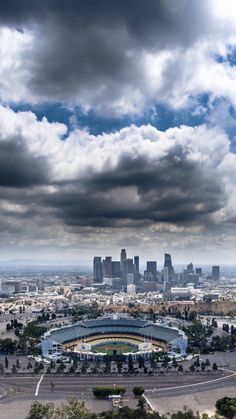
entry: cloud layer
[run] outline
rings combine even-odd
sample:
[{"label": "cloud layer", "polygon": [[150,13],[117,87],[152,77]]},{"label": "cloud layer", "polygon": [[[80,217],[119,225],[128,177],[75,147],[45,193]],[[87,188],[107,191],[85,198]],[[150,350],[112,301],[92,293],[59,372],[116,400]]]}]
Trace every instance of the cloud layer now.
[{"label": "cloud layer", "polygon": [[[10,0],[0,2],[0,44],[5,46],[0,49],[1,66],[0,71],[2,81],[1,96],[3,101],[12,101],[38,103],[45,101],[58,101],[71,106],[80,106],[85,110],[92,109],[103,115],[122,115],[140,113],[157,102],[167,104],[175,108],[185,107],[201,94],[206,92],[214,97],[224,96],[236,103],[235,89],[236,73],[235,68],[229,65],[227,58],[228,51],[236,41],[233,3],[229,0],[223,10],[227,12],[222,16],[221,0],[211,0],[192,2],[185,0],[174,1],[138,0],[112,2],[108,0],[97,1],[70,0],[66,3],[62,0],[50,0],[46,1],[28,0],[22,1]],[[225,58],[221,61],[217,60],[218,55]]]},{"label": "cloud layer", "polygon": [[[236,239],[233,234],[236,218],[236,159],[235,155],[236,61],[236,8],[234,0],[206,0],[193,2],[189,0],[118,0],[40,0],[0,0],[0,231],[2,240],[0,246],[3,255],[39,251],[43,253],[75,255],[78,248],[85,255],[119,246],[144,247],[149,256],[167,249],[183,255],[192,252],[220,255],[224,261],[232,259]],[[89,115],[90,109],[102,126],[104,120],[135,121],[122,129],[100,135],[92,135],[92,125],[82,129],[78,115]],[[161,106],[176,115],[184,113],[199,119],[198,126],[180,126],[176,118],[176,125],[163,132],[156,128]],[[39,119],[33,111],[17,112],[12,109],[46,109],[46,104],[52,107],[63,106],[73,115],[70,126],[59,122],[55,111],[55,123],[46,118]],[[142,119],[151,123],[140,124]]]},{"label": "cloud layer", "polygon": [[27,238],[35,241],[39,224],[47,231],[47,244],[50,234],[52,238],[56,231],[61,231],[61,240],[62,244],[74,233],[91,237],[104,228],[105,235],[109,232],[118,237],[132,230],[144,234],[143,240],[149,241],[158,230],[167,234],[180,232],[190,237],[201,232],[214,234],[219,228],[235,221],[235,208],[232,201],[235,196],[235,178],[236,156],[230,151],[228,138],[222,131],[204,126],[172,128],[163,133],[150,125],[138,127],[134,125],[113,133],[93,137],[89,132],[76,129],[66,135],[67,127],[62,124],[48,122],[45,118],[40,122],[32,112],[13,112],[10,108],[0,107],[0,145],[1,155],[0,188],[1,217],[0,223],[6,234],[14,234],[15,240],[22,240],[22,229],[18,224],[27,223]]}]

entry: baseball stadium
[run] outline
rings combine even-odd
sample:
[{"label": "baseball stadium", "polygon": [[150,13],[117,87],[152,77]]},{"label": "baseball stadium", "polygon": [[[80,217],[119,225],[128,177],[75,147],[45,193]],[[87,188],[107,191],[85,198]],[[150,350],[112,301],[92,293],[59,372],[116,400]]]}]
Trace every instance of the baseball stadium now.
[{"label": "baseball stadium", "polygon": [[174,352],[182,354],[186,354],[187,342],[187,338],[183,332],[175,328],[148,321],[134,319],[130,317],[103,317],[93,320],[87,320],[78,322],[74,325],[66,326],[48,331],[44,334],[41,342],[42,354],[46,356],[62,352],[75,352],[80,360],[101,360],[106,356],[115,356],[120,355],[127,356],[131,355],[134,360],[140,355],[146,358],[150,358],[153,352],[159,351]]}]

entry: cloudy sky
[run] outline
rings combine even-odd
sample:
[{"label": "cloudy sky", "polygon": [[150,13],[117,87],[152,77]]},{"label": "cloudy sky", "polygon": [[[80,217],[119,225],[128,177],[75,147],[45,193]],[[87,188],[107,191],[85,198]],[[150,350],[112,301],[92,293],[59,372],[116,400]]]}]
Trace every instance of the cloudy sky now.
[{"label": "cloudy sky", "polygon": [[48,261],[89,261],[93,255],[118,255],[120,247],[128,247],[130,255],[136,254],[158,260],[162,264],[164,250],[172,253],[174,262],[235,263],[236,228],[236,0],[17,0],[0,0],[0,260],[19,259],[36,259]]}]

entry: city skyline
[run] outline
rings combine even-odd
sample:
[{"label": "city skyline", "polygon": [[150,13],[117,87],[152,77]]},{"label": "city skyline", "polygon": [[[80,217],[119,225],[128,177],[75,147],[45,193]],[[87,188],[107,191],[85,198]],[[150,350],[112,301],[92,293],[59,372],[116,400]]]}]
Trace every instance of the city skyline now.
[{"label": "city skyline", "polygon": [[176,263],[215,264],[231,264],[235,263],[236,191],[236,8],[234,0],[210,0],[194,2],[187,0],[131,0],[125,1],[95,0],[24,0],[0,1],[0,232],[0,262],[31,260],[54,263],[89,263],[94,254],[110,254],[114,257],[118,248],[128,248],[130,254],[139,254],[141,259],[159,260],[165,252],[172,254]]}]

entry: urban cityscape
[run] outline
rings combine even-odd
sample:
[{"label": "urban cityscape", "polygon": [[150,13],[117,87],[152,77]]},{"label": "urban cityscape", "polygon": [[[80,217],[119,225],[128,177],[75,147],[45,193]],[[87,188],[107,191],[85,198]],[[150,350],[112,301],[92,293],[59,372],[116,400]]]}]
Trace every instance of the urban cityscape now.
[{"label": "urban cityscape", "polygon": [[[234,397],[236,380],[236,268],[216,265],[195,266],[190,262],[185,267],[173,264],[174,256],[165,252],[162,261],[149,260],[145,261],[137,255],[131,257],[128,249],[118,249],[116,261],[110,256],[95,256],[88,267],[82,269],[77,266],[55,267],[51,266],[11,267],[1,267],[0,362],[2,409],[7,409],[9,414],[16,415],[16,405],[21,405],[21,414],[37,418],[45,410],[49,415],[51,410],[64,408],[59,404],[68,399],[67,409],[78,410],[78,418],[89,417],[98,414],[102,417],[118,417],[122,414],[139,416],[145,412],[153,417],[171,415],[179,411],[190,417],[200,413],[210,417],[214,415],[216,403],[225,397]],[[168,399],[168,411],[166,405]]]},{"label": "urban cityscape", "polygon": [[236,0],[0,0],[0,419],[236,419],[236,80]]}]

